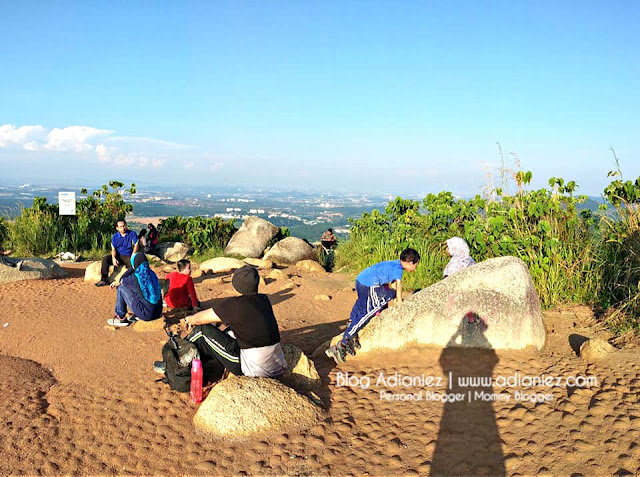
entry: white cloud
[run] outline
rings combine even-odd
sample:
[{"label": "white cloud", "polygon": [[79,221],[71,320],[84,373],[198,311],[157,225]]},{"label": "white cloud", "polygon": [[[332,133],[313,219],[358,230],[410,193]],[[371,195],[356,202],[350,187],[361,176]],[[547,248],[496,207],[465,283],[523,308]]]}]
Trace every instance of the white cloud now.
[{"label": "white cloud", "polygon": [[0,148],[7,148],[13,146],[21,147],[26,150],[33,151],[39,150],[39,144],[46,136],[46,131],[43,127],[38,125],[32,126],[23,126],[19,127],[9,124],[0,125]]},{"label": "white cloud", "polygon": [[194,165],[195,165],[193,161],[185,163],[184,162],[184,166],[182,166],[186,169],[193,169]]},{"label": "white cloud", "polygon": [[224,163],[222,162],[216,162],[212,164],[211,164],[209,168],[210,171],[214,172],[220,169],[224,166]]},{"label": "white cloud", "polygon": [[49,130],[40,125],[16,127],[10,124],[0,125],[0,149],[7,148],[16,148],[30,151],[79,153],[86,157],[87,153],[94,153],[99,162],[119,167],[160,168],[165,165],[166,159],[162,158],[165,148],[187,148],[192,147],[151,138],[137,137],[113,136],[114,131],[84,126],[69,126],[62,128],[54,128]]},{"label": "white cloud", "polygon": [[193,149],[195,146],[184,144],[152,138],[142,137],[114,136],[109,139],[113,142],[128,144],[145,145],[143,146],[153,148],[155,147],[167,149]]},{"label": "white cloud", "polygon": [[95,147],[98,159],[102,162],[117,166],[130,168],[134,167],[143,168],[151,168],[156,169],[164,166],[166,160],[152,157],[141,153],[130,152],[130,153],[120,153],[116,147],[108,147],[103,144],[101,144]]},{"label": "white cloud", "polygon": [[96,137],[107,136],[113,133],[113,131],[107,130],[102,130],[86,126],[69,126],[64,128],[54,128],[49,133],[47,142],[44,146],[45,150],[68,152],[84,152],[93,150],[97,147],[88,142]]}]

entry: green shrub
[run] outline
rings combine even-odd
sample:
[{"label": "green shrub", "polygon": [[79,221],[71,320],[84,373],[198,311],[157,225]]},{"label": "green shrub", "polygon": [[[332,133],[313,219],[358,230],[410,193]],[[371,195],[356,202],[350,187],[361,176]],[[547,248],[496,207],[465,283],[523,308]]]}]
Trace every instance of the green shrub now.
[{"label": "green shrub", "polygon": [[405,277],[408,287],[423,288],[442,278],[442,270],[449,259],[444,241],[453,236],[461,236],[469,244],[472,256],[478,261],[505,255],[517,256],[527,263],[544,307],[577,300],[589,301],[596,297],[597,281],[591,278],[598,265],[593,256],[595,219],[577,213],[576,205],[584,201],[586,197],[574,197],[575,183],[552,177],[549,182],[550,189],[527,190],[533,174],[520,171],[515,176],[519,190],[511,197],[499,189],[495,191],[498,200],[489,201],[477,196],[471,199],[456,199],[450,191],[427,195],[421,204],[416,201],[397,198],[388,204],[384,212],[375,210],[353,221],[350,239],[339,246],[337,253],[338,266],[357,271],[382,260],[396,259],[405,247],[415,248],[421,255],[422,260],[415,272]]},{"label": "green shrub", "polygon": [[233,220],[227,221],[217,217],[211,218],[205,218],[200,216],[185,218],[177,216],[173,216],[160,221],[158,228],[162,241],[180,241],[186,243],[194,248],[194,254],[199,255],[208,250],[224,248],[236,230]]},{"label": "green shrub", "polygon": [[[133,210],[133,205],[124,202],[123,193],[135,194],[135,183],[127,190],[122,192],[123,182],[111,181],[108,186],[104,185],[90,195],[76,202],[76,216],[59,216],[57,204],[48,204],[45,197],[35,197],[31,208],[22,208],[21,214],[13,222],[9,228],[9,236],[11,244],[20,254],[38,255],[55,253],[61,251],[108,250],[111,236],[114,232],[117,220],[123,218]],[[87,189],[82,189],[80,194],[87,194]]]}]

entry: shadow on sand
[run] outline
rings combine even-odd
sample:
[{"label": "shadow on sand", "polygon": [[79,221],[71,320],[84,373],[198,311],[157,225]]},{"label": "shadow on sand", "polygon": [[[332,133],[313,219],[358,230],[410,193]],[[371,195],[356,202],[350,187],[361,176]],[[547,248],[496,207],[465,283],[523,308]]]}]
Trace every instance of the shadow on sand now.
[{"label": "shadow on sand", "polygon": [[441,354],[439,361],[448,384],[446,394],[455,395],[462,399],[445,403],[431,467],[431,475],[505,475],[504,457],[492,402],[487,396],[494,396],[492,381],[493,371],[498,361],[498,357],[485,336],[487,326],[481,318],[474,314],[463,317],[456,333],[452,336]]}]

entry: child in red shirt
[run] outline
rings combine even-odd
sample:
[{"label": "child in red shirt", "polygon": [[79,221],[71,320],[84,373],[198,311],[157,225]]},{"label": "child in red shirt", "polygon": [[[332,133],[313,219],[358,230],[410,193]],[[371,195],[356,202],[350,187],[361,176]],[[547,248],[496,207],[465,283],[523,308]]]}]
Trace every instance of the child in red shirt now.
[{"label": "child in red shirt", "polygon": [[191,265],[189,260],[184,259],[177,262],[177,267],[178,271],[167,274],[165,278],[169,281],[169,288],[165,296],[165,301],[168,307],[175,308],[187,307],[196,311],[200,311],[200,303],[197,298],[196,292],[193,280],[191,277]]}]

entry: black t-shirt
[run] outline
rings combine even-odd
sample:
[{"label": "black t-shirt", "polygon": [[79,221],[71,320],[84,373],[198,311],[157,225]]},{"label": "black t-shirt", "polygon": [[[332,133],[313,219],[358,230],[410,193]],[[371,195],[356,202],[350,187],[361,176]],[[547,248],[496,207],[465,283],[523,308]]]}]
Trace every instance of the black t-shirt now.
[{"label": "black t-shirt", "polygon": [[212,308],[220,318],[222,322],[230,327],[234,333],[241,349],[255,348],[273,345],[280,342],[279,328],[268,297],[263,294],[257,294],[226,298]]}]

